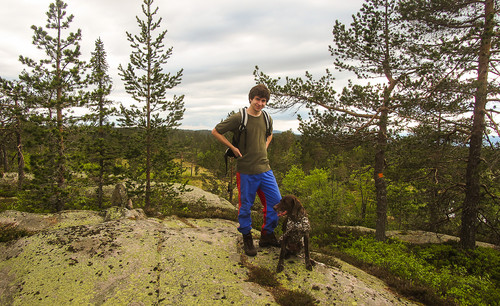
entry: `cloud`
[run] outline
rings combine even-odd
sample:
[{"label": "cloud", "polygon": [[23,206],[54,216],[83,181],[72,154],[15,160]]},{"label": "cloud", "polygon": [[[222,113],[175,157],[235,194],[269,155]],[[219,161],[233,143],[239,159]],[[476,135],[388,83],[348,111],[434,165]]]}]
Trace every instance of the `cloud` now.
[{"label": "cloud", "polygon": [[[332,26],[337,19],[348,23],[351,15],[359,9],[363,1],[301,0],[245,0],[241,1],[227,0],[189,0],[179,1],[155,0],[154,5],[159,7],[158,16],[162,18],[161,28],[168,30],[164,46],[173,48],[173,53],[165,70],[174,73],[183,68],[183,82],[172,90],[171,94],[184,95],[186,111],[181,128],[196,129],[210,129],[231,111],[248,104],[247,97],[248,90],[255,84],[252,73],[257,64],[264,73],[276,76],[303,76],[305,70],[319,76],[328,68],[332,68],[332,61],[327,46],[332,43]],[[137,34],[139,30],[135,17],[144,18],[140,7],[143,1],[100,0],[68,1],[67,12],[75,16],[70,30],[82,29],[82,59],[89,60],[97,38],[101,37],[108,57],[109,73],[114,81],[114,90],[111,97],[114,101],[126,103],[131,100],[124,90],[117,68],[119,64],[127,65],[131,49],[125,33]],[[32,32],[30,25],[45,26],[50,0],[16,0],[4,6],[0,15],[0,37],[2,45],[0,52],[0,70],[4,78],[15,79],[24,67],[17,61],[20,54],[35,59],[43,58],[43,52],[31,44]],[[293,113],[274,113],[276,129],[297,129],[298,123]]]}]

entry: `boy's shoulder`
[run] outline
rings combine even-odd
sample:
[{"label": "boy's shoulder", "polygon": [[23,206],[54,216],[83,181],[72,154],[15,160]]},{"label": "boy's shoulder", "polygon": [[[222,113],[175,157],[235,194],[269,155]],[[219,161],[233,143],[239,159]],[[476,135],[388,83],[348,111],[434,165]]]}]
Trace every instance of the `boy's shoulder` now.
[{"label": "boy's shoulder", "polygon": [[[248,122],[248,118],[247,107],[242,107],[244,108],[240,108],[239,112],[240,116],[240,121],[241,119],[239,130],[242,131],[245,129]],[[266,126],[266,137],[271,135],[272,125],[272,121],[271,117],[265,110],[261,110],[262,115],[264,118]]]}]

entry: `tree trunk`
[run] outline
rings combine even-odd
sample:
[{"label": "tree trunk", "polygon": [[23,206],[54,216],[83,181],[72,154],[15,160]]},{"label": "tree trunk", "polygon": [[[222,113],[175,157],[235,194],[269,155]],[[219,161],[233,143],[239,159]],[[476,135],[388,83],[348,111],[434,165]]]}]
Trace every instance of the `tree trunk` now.
[{"label": "tree trunk", "polygon": [[[152,100],[151,91],[152,58],[151,49],[151,23],[149,22],[147,23],[148,29],[147,31],[148,35],[146,44],[147,46],[147,79],[146,116],[146,184],[145,203],[145,207],[146,211],[149,211],[151,203],[151,156],[152,152],[151,133],[151,98]],[[151,2],[149,2],[147,6],[147,16],[151,16]]]},{"label": "tree trunk", "polygon": [[[57,179],[58,193],[56,201],[56,207],[57,211],[62,211],[64,208],[64,199],[63,191],[65,187],[65,157],[64,148],[63,125],[63,119],[61,102],[61,98],[58,98],[57,115],[57,125],[58,147],[57,170]],[[58,91],[58,97],[60,94],[60,88]]]},{"label": "tree trunk", "polygon": [[63,110],[64,106],[63,99],[62,77],[61,64],[62,60],[61,33],[61,20],[58,19],[59,24],[57,28],[58,32],[58,42],[56,58],[56,75],[55,77],[57,86],[56,105],[56,116],[58,143],[58,156],[56,165],[57,167],[57,184],[58,189],[56,199],[56,207],[57,211],[62,211],[64,207],[63,191],[65,187],[65,155],[64,151],[63,122]]},{"label": "tree trunk", "polygon": [[[150,85],[148,81],[148,97],[146,99],[147,108],[146,121],[146,181],[145,204],[145,209],[147,212],[150,210],[151,202],[151,156],[152,152],[151,125],[151,109],[150,98],[151,100],[150,93]],[[148,79],[149,81],[149,68],[148,69]]]},{"label": "tree trunk", "polygon": [[385,241],[386,237],[385,234],[387,219],[387,186],[384,175],[385,165],[385,155],[388,139],[387,131],[389,108],[392,91],[393,91],[397,83],[392,74],[390,62],[391,57],[390,50],[390,43],[388,40],[390,31],[388,18],[389,14],[388,9],[388,2],[386,0],[385,5],[385,19],[384,23],[385,41],[385,52],[384,59],[382,63],[382,67],[385,75],[388,81],[388,86],[384,88],[383,95],[383,103],[380,109],[380,113],[378,137],[376,148],[374,173],[374,177],[376,192],[377,206],[376,211],[377,217],[375,238],[379,241]]},{"label": "tree trunk", "polygon": [[481,155],[482,141],[485,130],[485,111],[487,100],[488,72],[489,67],[491,43],[491,38],[493,34],[494,18],[494,0],[485,0],[485,26],[482,35],[480,45],[478,64],[477,91],[476,91],[473,118],[473,123],[469,146],[469,154],[466,172],[466,185],[465,198],[462,209],[462,221],[460,233],[460,240],[461,246],[465,249],[471,249],[475,248],[476,238],[477,217],[480,198],[480,178],[479,171]]},{"label": "tree trunk", "polygon": [[[22,190],[24,182],[25,173],[24,172],[25,163],[24,156],[22,148],[21,120],[20,120],[18,115],[16,115],[16,143],[17,147],[18,175],[18,190]],[[19,106],[17,98],[15,102],[16,105],[16,109],[19,109]]]},{"label": "tree trunk", "polygon": [[[104,160],[105,156],[104,143],[104,127],[103,129],[104,121],[104,100],[101,90],[98,98],[99,100],[99,128],[98,132],[99,142],[99,166],[98,191],[98,207],[101,208],[103,207],[103,196],[104,174]],[[100,78],[99,83],[99,90],[100,88],[102,91],[103,85]]]},{"label": "tree trunk", "polygon": [[432,198],[431,202],[427,205],[427,209],[429,216],[428,223],[427,227],[430,232],[438,232],[438,225],[440,217],[439,204],[439,197],[438,190],[436,187],[432,192]]},{"label": "tree trunk", "polygon": [[377,150],[375,156],[374,178],[375,182],[377,205],[376,212],[377,216],[376,223],[376,239],[379,241],[385,241],[386,237],[385,234],[387,218],[387,188],[384,176],[385,162],[385,152],[387,144],[387,120],[388,112],[385,106],[381,113],[379,124],[379,128],[377,144]]},{"label": "tree trunk", "polygon": [[387,134],[388,114],[389,110],[387,106],[389,103],[390,95],[396,83],[391,77],[390,80],[390,86],[384,90],[384,100],[380,112],[378,138],[376,148],[374,173],[374,177],[376,192],[377,205],[376,212],[377,216],[376,225],[376,232],[375,236],[378,241],[385,241],[386,237],[385,235],[387,219],[387,186],[384,175],[385,165],[385,154],[388,138]]},{"label": "tree trunk", "polygon": [[[151,147],[152,146],[151,141],[151,135],[150,127],[148,127],[146,131],[146,184],[145,203],[145,207],[146,211],[149,211],[151,203],[151,156],[152,152]],[[149,119],[150,121],[149,114],[149,110],[148,113],[148,126],[149,124]]]},{"label": "tree trunk", "polygon": [[3,177],[3,173],[7,173],[8,171],[8,158],[6,148],[4,144],[1,144],[0,150],[2,162],[2,169],[3,169],[2,173],[2,177]]},{"label": "tree trunk", "polygon": [[[103,208],[103,195],[104,175],[104,150],[102,147],[102,143],[101,146],[99,154],[99,170],[98,185],[97,194],[98,202],[98,206],[99,208]],[[103,134],[102,127],[100,133],[99,137],[103,140]]]},{"label": "tree trunk", "polygon": [[[364,195],[364,191],[362,186],[361,188],[360,186],[361,204],[361,220],[363,225],[365,225],[366,212],[367,206],[366,199]],[[360,185],[361,186],[361,182]]]},{"label": "tree trunk", "polygon": [[18,154],[17,152],[18,168],[18,190],[22,190],[24,184],[24,180],[25,174],[24,172],[25,162],[22,147],[22,140],[20,130],[16,131],[17,146]]}]

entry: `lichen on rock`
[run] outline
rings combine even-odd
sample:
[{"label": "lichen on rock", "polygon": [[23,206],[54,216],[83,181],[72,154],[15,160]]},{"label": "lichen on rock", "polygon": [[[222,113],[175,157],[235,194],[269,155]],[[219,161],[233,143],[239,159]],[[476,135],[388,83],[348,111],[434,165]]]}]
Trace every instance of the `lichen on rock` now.
[{"label": "lichen on rock", "polygon": [[[243,253],[239,244],[241,237],[235,222],[221,219],[184,219],[173,216],[164,219],[148,218],[127,218],[127,212],[119,208],[113,217],[91,212],[69,211],[62,214],[44,215],[31,215],[11,211],[0,213],[0,222],[14,222],[38,230],[36,234],[0,244],[0,305],[163,305],[220,304],[253,305],[276,305],[276,301],[267,288],[248,280],[249,268],[242,263]],[[321,305],[358,303],[363,304],[410,304],[395,296],[378,283],[368,282],[342,269],[334,268],[318,263],[312,272],[305,269],[303,261],[299,258],[292,258],[286,262],[284,272],[276,275],[280,285],[290,290],[304,291],[312,295]],[[275,248],[261,249],[256,257],[246,259],[249,263],[275,271],[279,249]],[[32,221],[27,223],[23,216]]]}]

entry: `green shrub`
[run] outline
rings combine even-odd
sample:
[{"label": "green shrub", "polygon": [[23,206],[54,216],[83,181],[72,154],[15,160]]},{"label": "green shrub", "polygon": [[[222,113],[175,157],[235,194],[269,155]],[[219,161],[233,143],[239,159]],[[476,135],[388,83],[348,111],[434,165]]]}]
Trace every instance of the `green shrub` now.
[{"label": "green shrub", "polygon": [[324,169],[314,169],[307,175],[298,166],[293,166],[283,179],[281,185],[282,194],[293,194],[298,197],[308,213],[311,222],[329,224],[347,224],[357,217],[350,212],[355,204],[355,198],[346,187],[331,180],[328,171]]},{"label": "green shrub", "polygon": [[[390,240],[386,243],[377,241],[374,238],[365,236],[349,242],[344,242],[340,244],[341,250],[351,256],[368,263],[388,269],[392,273],[402,278],[410,280],[432,287],[444,298],[451,298],[461,305],[493,305],[498,302],[499,295],[496,284],[491,280],[488,274],[471,274],[465,266],[456,264],[448,265],[441,263],[436,266],[429,263],[429,259],[434,257],[432,251],[421,251],[419,257],[419,253],[413,253],[407,245],[396,240]],[[448,253],[454,254],[458,251],[443,246],[442,250],[447,250]]]},{"label": "green shrub", "polygon": [[475,250],[467,251],[460,249],[457,242],[448,242],[443,244],[435,244],[412,247],[413,252],[418,256],[424,259],[437,268],[444,268],[453,269],[453,267],[462,267],[466,269],[466,273],[471,275],[482,276],[487,275],[498,287],[500,284],[500,252],[494,249],[478,247]]}]

